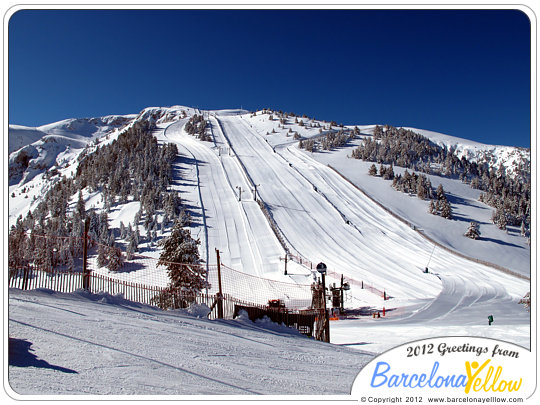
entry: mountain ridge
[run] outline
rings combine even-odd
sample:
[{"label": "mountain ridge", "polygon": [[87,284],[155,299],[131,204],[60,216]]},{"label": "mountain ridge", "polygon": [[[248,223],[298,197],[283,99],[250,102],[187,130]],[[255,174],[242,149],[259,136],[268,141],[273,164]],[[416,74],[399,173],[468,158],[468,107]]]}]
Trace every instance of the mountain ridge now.
[{"label": "mountain ridge", "polygon": [[[157,116],[156,123],[162,123],[174,119],[184,112],[191,115],[201,110],[196,108],[180,106],[170,107],[147,107],[138,114],[114,115],[107,115],[102,117],[80,118],[71,118],[36,127],[28,127],[9,123],[8,145],[10,164],[10,169],[15,163],[15,155],[26,147],[30,157],[29,164],[40,169],[48,169],[54,166],[56,162],[55,157],[69,147],[80,148],[87,144],[127,125],[137,119],[152,115]],[[490,145],[428,130],[409,127],[399,127],[411,130],[428,138],[438,145],[446,148],[455,152],[459,158],[464,157],[473,161],[484,161],[493,167],[497,167],[501,162],[512,171],[516,166],[525,161],[530,167],[530,148],[526,148],[502,145]],[[248,114],[248,111],[239,109],[227,109],[223,110],[207,110],[207,114],[215,113],[235,115]],[[54,142],[55,137],[57,144],[65,146],[52,151],[47,150],[46,142]],[[346,128],[360,127],[365,129],[374,127],[380,124],[368,125],[347,125]],[[23,181],[23,175],[11,180],[14,175],[10,174],[10,185]],[[48,157],[42,156],[41,149]],[[15,172],[20,173],[19,167]]]}]

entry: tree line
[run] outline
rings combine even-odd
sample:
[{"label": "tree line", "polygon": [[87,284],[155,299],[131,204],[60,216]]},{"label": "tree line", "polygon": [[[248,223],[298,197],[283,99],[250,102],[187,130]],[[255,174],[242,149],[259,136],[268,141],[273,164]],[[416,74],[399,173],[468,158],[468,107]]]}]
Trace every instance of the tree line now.
[{"label": "tree line", "polygon": [[[78,167],[73,177],[58,177],[33,210],[24,217],[20,216],[9,231],[9,267],[17,267],[31,264],[43,268],[55,268],[61,266],[72,270],[76,259],[82,255],[83,222],[88,218],[90,243],[98,243],[98,265],[107,267],[111,270],[117,270],[123,265],[116,242],[122,238],[127,246],[127,258],[137,250],[141,239],[139,223],[147,229],[147,242],[156,243],[158,229],[161,224],[161,232],[183,215],[182,203],[178,193],[169,190],[173,178],[172,165],[178,153],[176,145],[172,144],[159,145],[151,132],[153,128],[151,122],[144,120],[136,122],[120,134],[116,140],[104,145],[97,144],[93,152],[89,146],[80,154]],[[117,203],[125,203],[129,201],[140,201],[140,210],[135,216],[133,224],[119,226],[121,230],[109,228],[108,212]],[[99,211],[93,208],[87,209],[82,193],[100,193],[103,209]]]},{"label": "tree line", "polygon": [[299,148],[304,149],[309,152],[315,152],[318,150],[328,150],[328,151],[345,146],[349,142],[357,137],[360,133],[359,129],[356,126],[353,130],[343,129],[332,131],[323,134],[321,129],[321,135],[307,139],[300,139],[298,145]]},{"label": "tree line", "polygon": [[495,208],[492,220],[500,229],[506,229],[506,225],[521,226],[523,235],[528,235],[531,222],[531,183],[530,162],[521,162],[512,175],[507,172],[502,162],[497,169],[491,166],[487,160],[473,162],[464,157],[458,158],[453,150],[437,145],[424,136],[407,129],[387,126],[375,126],[373,137],[367,137],[352,153],[353,158],[384,164],[395,165],[429,174],[434,174],[445,177],[458,178],[472,187],[483,191],[480,197],[481,201]]},{"label": "tree line", "polygon": [[420,200],[430,200],[429,213],[435,215],[439,215],[444,218],[448,219],[452,219],[452,209],[441,184],[434,192],[431,182],[425,174],[410,173],[406,168],[403,174],[395,174],[392,165],[384,166],[382,163],[378,169],[373,163],[368,170],[368,174],[375,176],[379,176],[386,180],[392,180],[392,187],[401,192],[411,195],[416,195]]},{"label": "tree line", "polygon": [[211,142],[212,138],[210,134],[209,135],[207,130],[208,126],[208,122],[205,120],[203,115],[194,114],[188,121],[185,126],[185,131],[189,134],[196,137],[201,140]]}]

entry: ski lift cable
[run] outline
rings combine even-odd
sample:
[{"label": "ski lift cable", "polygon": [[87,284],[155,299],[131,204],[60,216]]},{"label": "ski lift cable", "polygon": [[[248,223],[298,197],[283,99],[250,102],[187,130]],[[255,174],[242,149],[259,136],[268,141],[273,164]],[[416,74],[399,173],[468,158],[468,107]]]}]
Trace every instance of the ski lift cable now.
[{"label": "ski lift cable", "polygon": [[434,243],[432,251],[427,264],[426,267],[427,268],[428,268],[433,255],[434,251],[436,247],[436,246]]}]

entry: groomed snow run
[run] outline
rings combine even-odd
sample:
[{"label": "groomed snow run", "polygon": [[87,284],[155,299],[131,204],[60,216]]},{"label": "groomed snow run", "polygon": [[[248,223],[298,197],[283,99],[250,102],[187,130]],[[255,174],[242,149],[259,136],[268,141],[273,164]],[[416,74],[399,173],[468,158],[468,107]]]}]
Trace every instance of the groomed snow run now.
[{"label": "groomed snow run", "polygon": [[264,320],[254,323],[242,315],[234,320],[211,321],[199,316],[206,313],[204,308],[166,312],[106,294],[92,295],[82,291],[70,294],[55,293],[48,290],[23,291],[12,289],[9,296],[9,344],[9,365],[6,389],[12,389],[14,398],[29,400],[36,395],[52,395],[63,400],[84,394],[86,399],[99,398],[103,395],[143,395],[146,400],[172,399],[171,395],[187,396],[244,395],[349,395],[356,375],[373,356],[348,348],[342,348],[318,342],[301,335],[294,330]]},{"label": "groomed snow run", "polygon": [[[449,251],[437,248],[418,232],[397,219],[335,171],[287,143],[269,142],[265,127],[257,127],[257,122],[246,115],[222,114],[215,112],[209,115],[214,143],[196,141],[183,133],[181,121],[171,125],[165,132],[167,142],[175,141],[184,148],[198,161],[200,193],[206,215],[208,249],[220,248],[222,261],[232,267],[255,275],[308,285],[313,280],[310,269],[298,265],[285,276],[280,258],[284,252],[254,199],[254,186],[268,208],[291,253],[315,263],[324,262],[337,277],[342,274],[353,283],[347,307],[385,309],[385,319],[368,319],[333,322],[332,343],[357,345],[361,343],[364,349],[379,352],[399,343],[427,336],[451,334],[472,334],[505,339],[529,347],[530,314],[517,302],[531,289],[527,277],[505,272],[458,256]],[[385,336],[394,335],[390,326],[395,327],[406,325],[401,336],[385,344]],[[385,301],[382,294],[374,294],[358,287],[362,282],[386,293],[390,299]],[[487,315],[493,315],[497,321],[491,328],[487,328]],[[338,278],[327,277],[330,283],[339,282]],[[371,333],[366,340],[365,325]],[[423,273],[429,261],[429,273]],[[238,194],[238,188],[242,188],[242,198]],[[209,260],[216,260],[211,253]]]}]

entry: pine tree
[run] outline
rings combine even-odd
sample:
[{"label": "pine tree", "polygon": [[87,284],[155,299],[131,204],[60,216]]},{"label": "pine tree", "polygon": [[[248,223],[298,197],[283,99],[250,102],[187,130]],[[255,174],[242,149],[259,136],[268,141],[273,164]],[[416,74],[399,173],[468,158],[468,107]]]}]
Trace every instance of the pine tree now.
[{"label": "pine tree", "polygon": [[108,261],[107,266],[109,270],[113,271],[117,271],[122,267],[124,262],[121,250],[114,245],[114,242],[113,245],[109,246],[108,253]]},{"label": "pine tree", "polygon": [[439,184],[439,185],[436,191],[436,195],[438,200],[441,200],[446,199],[445,193],[442,184]]},{"label": "pine tree", "polygon": [[185,228],[183,227],[188,227],[191,225],[191,221],[192,219],[190,213],[188,212],[184,209],[182,209],[178,215],[177,220],[176,220],[180,227]]},{"label": "pine tree", "polygon": [[73,271],[75,267],[73,254],[72,254],[71,250],[69,250],[67,251],[66,264],[67,270],[72,271]]},{"label": "pine tree", "polygon": [[386,168],[384,172],[383,179],[388,180],[393,180],[394,178],[394,174],[393,167],[391,164],[390,166]]},{"label": "pine tree", "polygon": [[120,237],[121,239],[125,239],[127,234],[127,229],[124,224],[123,221],[120,221],[119,227],[120,231]]},{"label": "pine tree", "polygon": [[22,223],[22,219],[19,217],[16,224],[11,228],[8,239],[8,263],[9,267],[23,266],[26,264],[24,259],[25,253],[26,237],[26,233]]},{"label": "pine tree", "polygon": [[434,215],[438,215],[438,211],[435,203],[434,200],[431,200],[430,202],[428,211],[429,213]]},{"label": "pine tree", "polygon": [[98,246],[97,266],[99,267],[103,267],[107,266],[108,262],[108,247],[101,243]]},{"label": "pine tree", "polygon": [[441,217],[448,219],[452,219],[453,215],[451,206],[447,199],[445,197],[445,199],[441,201],[441,205],[440,212]]},{"label": "pine tree", "polygon": [[479,239],[481,234],[479,229],[479,225],[477,222],[473,221],[472,221],[467,231],[464,235],[465,236],[472,239]]},{"label": "pine tree", "polygon": [[137,247],[140,243],[140,239],[141,237],[138,225],[137,224],[134,234],[134,242]]},{"label": "pine tree", "polygon": [[426,197],[426,190],[424,184],[421,182],[420,181],[417,185],[417,191],[416,189],[417,196],[419,199],[424,200]]},{"label": "pine tree", "polygon": [[129,240],[128,245],[126,249],[126,259],[128,260],[132,260],[136,251],[138,250],[138,248],[135,242],[135,239],[132,233],[132,235]]},{"label": "pine tree", "polygon": [[186,307],[196,299],[195,295],[201,290],[207,286],[206,279],[206,271],[204,267],[200,265],[201,261],[198,250],[199,240],[193,239],[188,229],[184,229],[182,221],[177,220],[174,225],[170,236],[160,241],[158,245],[163,248],[157,265],[163,265],[167,268],[170,281],[168,288],[159,295],[156,299],[159,306],[163,308],[182,308]]},{"label": "pine tree", "polygon": [[368,174],[372,176],[376,176],[377,174],[377,169],[375,165],[376,164],[372,164],[369,169]]},{"label": "pine tree", "polygon": [[379,171],[379,175],[384,178],[384,177],[386,173],[386,169],[384,165],[382,164],[380,164]]},{"label": "pine tree", "polygon": [[39,268],[44,269],[48,269],[52,268],[52,247],[50,242],[50,238],[44,237],[35,238],[35,248],[33,257],[35,265]]},{"label": "pine tree", "polygon": [[501,207],[497,207],[496,211],[494,211],[492,217],[492,221],[498,228],[502,230],[506,230],[508,222],[506,214],[503,208]]},{"label": "pine tree", "polygon": [[84,219],[86,216],[86,212],[85,203],[82,195],[82,191],[79,191],[77,204],[76,209],[76,211],[79,215],[81,219]]}]

